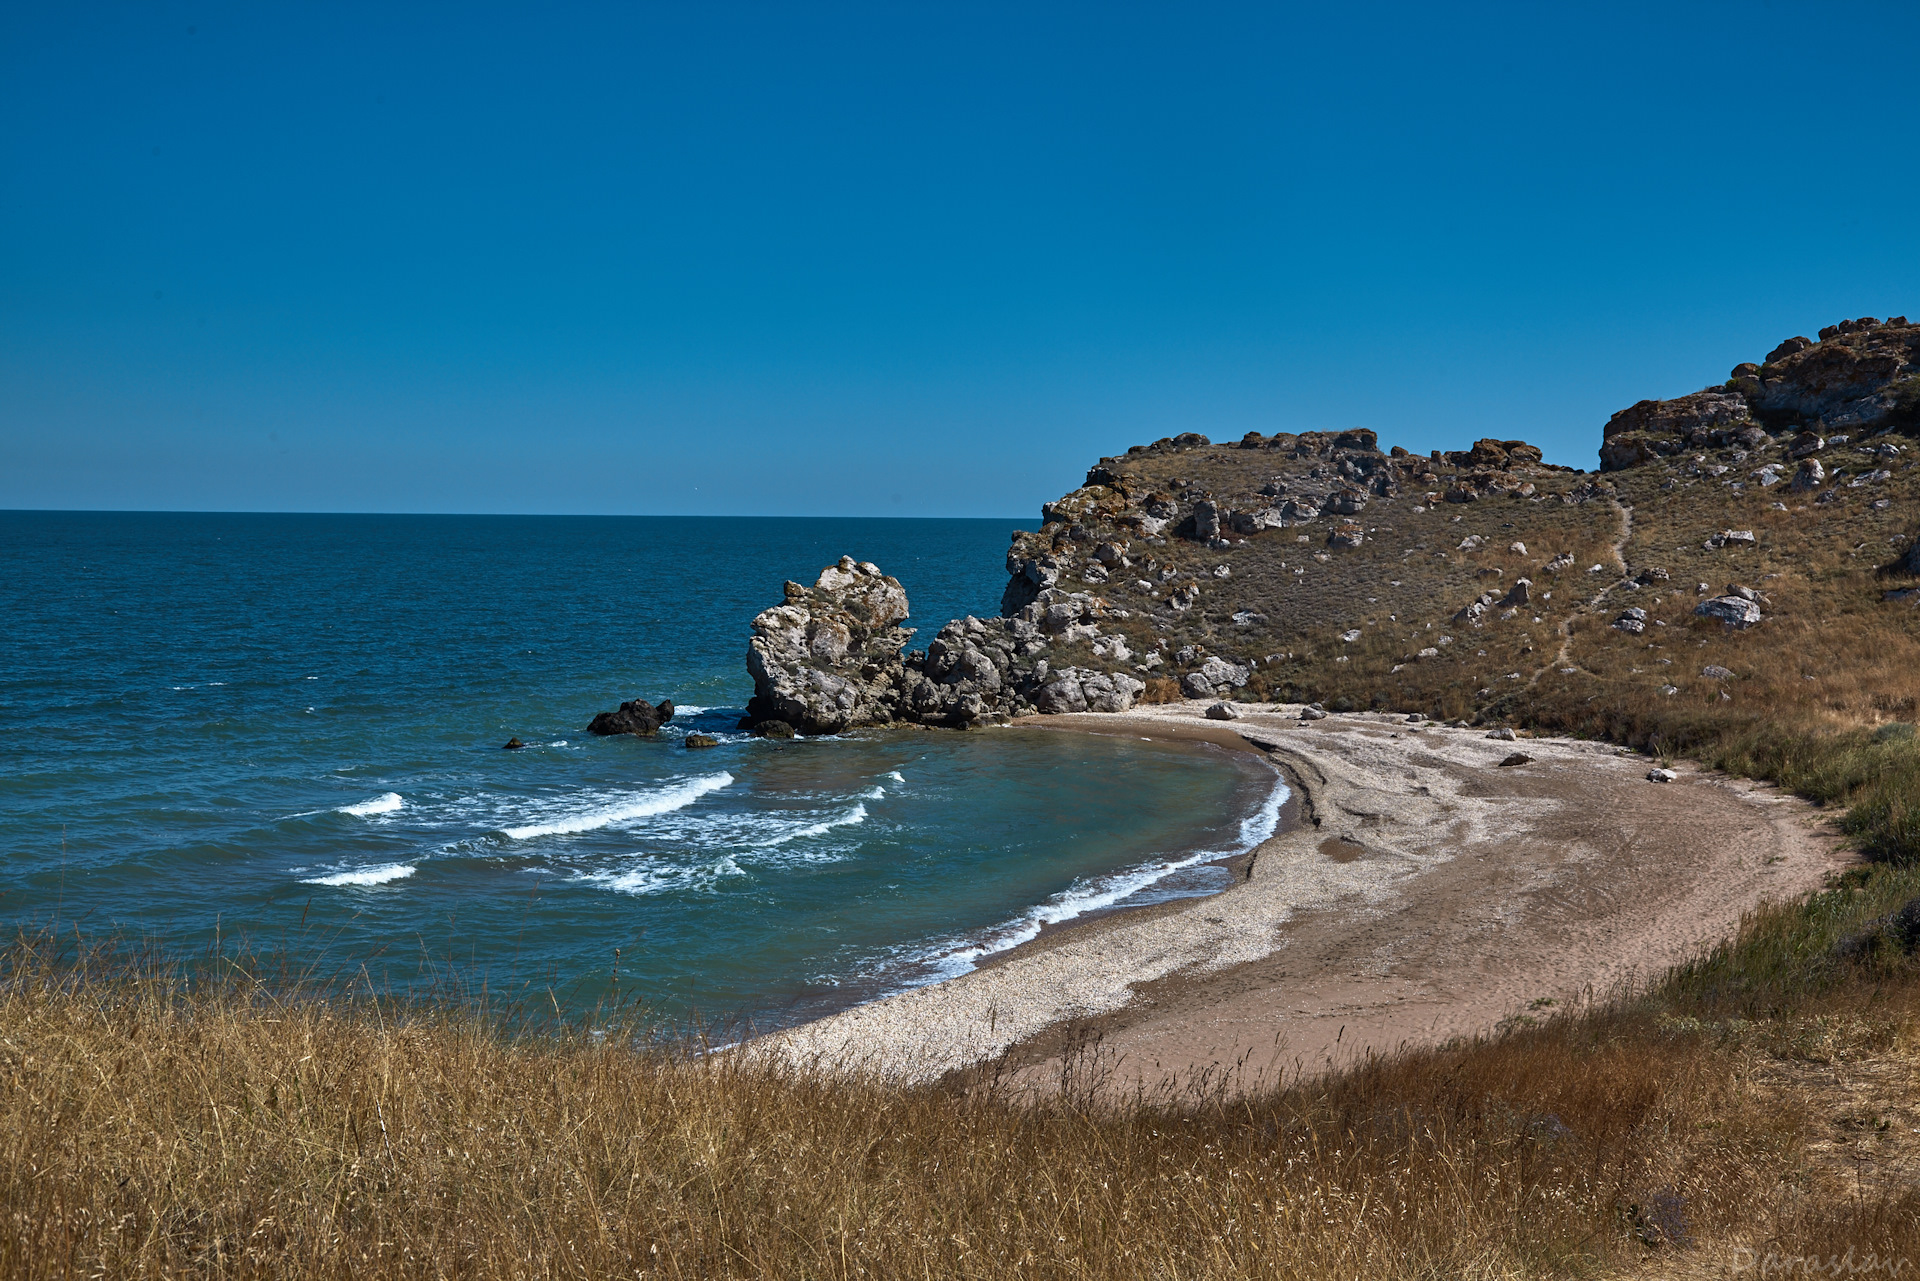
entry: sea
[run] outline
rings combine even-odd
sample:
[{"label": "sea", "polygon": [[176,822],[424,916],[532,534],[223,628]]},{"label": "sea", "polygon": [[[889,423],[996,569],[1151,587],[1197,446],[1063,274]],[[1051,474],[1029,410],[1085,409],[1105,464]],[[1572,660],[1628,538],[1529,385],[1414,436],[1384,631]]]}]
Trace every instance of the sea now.
[{"label": "sea", "polygon": [[[793,741],[755,740],[736,727],[752,688],[744,663],[752,616],[844,554],[877,563],[906,587],[921,648],[948,618],[996,613],[1012,521],[0,512],[0,923],[11,933],[193,956],[263,956],[315,982],[359,978],[387,992],[539,999],[567,1012],[619,1006],[668,1023],[776,1027],[966,971],[990,956],[1087,915],[1218,891],[1231,875],[1220,864],[1273,832],[1287,792],[1271,769],[1251,756],[1140,738],[1027,728],[865,731]],[[631,698],[672,699],[678,714],[657,738],[595,738],[584,730],[593,715]],[[686,733],[712,734],[719,747],[686,749]]]}]

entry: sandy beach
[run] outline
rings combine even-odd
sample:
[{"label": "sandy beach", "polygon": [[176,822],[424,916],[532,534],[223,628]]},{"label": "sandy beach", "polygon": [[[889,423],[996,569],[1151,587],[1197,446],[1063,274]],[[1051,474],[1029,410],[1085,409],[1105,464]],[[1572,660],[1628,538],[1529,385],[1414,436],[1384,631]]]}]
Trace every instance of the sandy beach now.
[{"label": "sandy beach", "polygon": [[[1207,721],[1198,702],[1138,708],[1130,714],[1036,717],[1029,724],[1068,731],[1192,739],[1265,754],[1294,786],[1297,820],[1255,849],[1224,893],[1054,931],[970,974],[859,1006],[770,1038],[763,1044],[799,1061],[922,1081],[995,1059],[1037,1088],[1057,1078],[1064,1047],[1096,1039],[1106,1079],[1122,1088],[1228,1073],[1242,1084],[1321,1070],[1367,1053],[1436,1042],[1605,995],[1658,974],[1731,933],[1754,905],[1811,891],[1847,863],[1835,835],[1809,805],[1774,788],[1679,765],[1675,783],[1648,782],[1652,760],[1605,744],[1551,738],[1490,739],[1486,731],[1407,722],[1400,714],[1348,714],[1301,722],[1298,707],[1245,708],[1236,722]],[[1515,751],[1533,758],[1523,765],[1500,765]]]}]

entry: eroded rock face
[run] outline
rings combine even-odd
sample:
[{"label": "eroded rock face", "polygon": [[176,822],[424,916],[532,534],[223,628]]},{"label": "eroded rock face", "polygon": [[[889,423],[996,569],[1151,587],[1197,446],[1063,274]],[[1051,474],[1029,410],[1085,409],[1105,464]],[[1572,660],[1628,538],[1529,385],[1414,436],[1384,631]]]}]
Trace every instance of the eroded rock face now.
[{"label": "eroded rock face", "polygon": [[977,722],[1034,713],[1128,711],[1146,684],[1125,672],[1049,662],[1056,644],[1083,642],[1098,656],[1120,664],[1133,659],[1124,636],[1103,627],[1111,607],[1089,594],[1059,592],[1043,574],[1030,599],[1006,618],[966,618],[947,623],[924,652],[902,653],[913,631],[900,625],[907,616],[907,598],[898,581],[871,564],[844,557],[810,588],[789,581],[784,602],[755,617],[747,662],[757,687],[744,724],[757,729],[776,724],[807,734],[831,733],[854,727],[903,722],[961,727]]},{"label": "eroded rock face", "polygon": [[1899,316],[1884,322],[1868,317],[1821,329],[1819,342],[1796,336],[1775,347],[1764,364],[1744,363],[1735,367],[1727,384],[1670,400],[1646,400],[1614,415],[1605,428],[1600,454],[1603,471],[1619,470],[1690,449],[1741,447],[1753,449],[1765,443],[1767,433],[1799,433],[1788,456],[1799,459],[1825,446],[1820,433],[1856,434],[1877,429],[1920,427],[1920,328]]},{"label": "eroded rock face", "polygon": [[894,720],[904,692],[902,649],[913,632],[899,625],[907,615],[907,597],[899,582],[869,563],[845,557],[822,572],[812,589],[791,581],[785,585],[785,602],[754,617],[746,664],[756,683],[746,722],[780,721],[805,734],[833,733],[858,725],[882,724]]}]

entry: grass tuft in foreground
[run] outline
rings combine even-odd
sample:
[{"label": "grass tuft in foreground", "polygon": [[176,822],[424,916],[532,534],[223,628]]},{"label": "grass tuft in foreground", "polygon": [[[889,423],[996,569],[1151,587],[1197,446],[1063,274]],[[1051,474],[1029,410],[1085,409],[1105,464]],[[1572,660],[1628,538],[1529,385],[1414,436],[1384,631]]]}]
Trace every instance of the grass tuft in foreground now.
[{"label": "grass tuft in foreground", "polygon": [[1336,1076],[1240,1096],[1218,1089],[1113,1102],[1074,1085],[1098,1077],[1077,1064],[1055,1098],[1012,1099],[989,1072],[935,1089],[806,1077],[745,1056],[635,1040],[619,1025],[515,1024],[480,1010],[293,993],[238,964],[171,966],[103,953],[56,956],[45,940],[24,940],[5,953],[0,1002],[0,1269],[5,1276],[918,1277],[1413,1277],[1589,1275],[1642,1268],[1726,1270],[1740,1249],[1894,1254],[1920,1261],[1920,1202],[1911,1190],[1917,1118],[1899,1093],[1835,1092],[1834,1069],[1909,1079],[1920,1059],[1920,969],[1897,945],[1837,946],[1920,888],[1920,874],[1879,868],[1805,905],[1756,915],[1736,940],[1645,994],[1574,1014],[1544,1010],[1479,1041],[1372,1061]]}]

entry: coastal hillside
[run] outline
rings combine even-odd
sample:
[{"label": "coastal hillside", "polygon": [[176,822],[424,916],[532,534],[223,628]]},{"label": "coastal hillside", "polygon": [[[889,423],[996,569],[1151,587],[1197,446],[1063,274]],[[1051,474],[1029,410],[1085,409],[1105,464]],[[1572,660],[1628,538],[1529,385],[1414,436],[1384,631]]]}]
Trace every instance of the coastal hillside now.
[{"label": "coastal hillside", "polygon": [[1531,718],[1577,729],[1583,719],[1661,703],[1718,717],[1791,707],[1858,722],[1910,717],[1914,708],[1915,496],[1920,484],[1911,435],[1920,424],[1920,327],[1899,318],[1848,321],[1780,344],[1762,361],[1737,364],[1726,382],[1671,401],[1641,401],[1597,425],[1598,470],[1555,467],[1524,441],[1481,439],[1467,449],[1416,456],[1365,431],[1287,433],[1216,443],[1194,433],[1161,440],[1097,461],[1081,487],[1044,506],[1039,529],[1014,535],[1004,613],[1036,621],[1055,665],[1134,676],[1145,702],[1187,697],[1320,703],[1333,710],[1395,708],[1447,719]]}]

